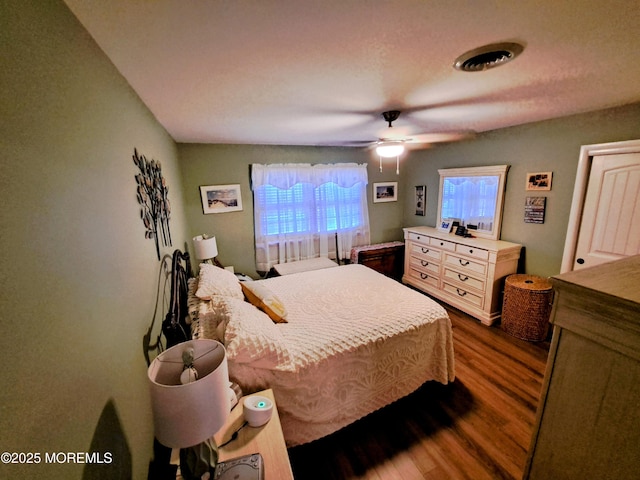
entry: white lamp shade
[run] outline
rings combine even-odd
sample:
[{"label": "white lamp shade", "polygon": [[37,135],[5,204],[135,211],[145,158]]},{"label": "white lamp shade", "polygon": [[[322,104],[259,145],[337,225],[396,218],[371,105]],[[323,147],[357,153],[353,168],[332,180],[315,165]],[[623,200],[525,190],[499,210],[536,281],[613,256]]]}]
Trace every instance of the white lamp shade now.
[{"label": "white lamp shade", "polygon": [[387,158],[397,157],[403,153],[405,148],[402,142],[398,141],[387,141],[385,142],[380,142],[376,148],[376,152],[379,156]]},{"label": "white lamp shade", "polygon": [[196,258],[200,260],[206,260],[214,258],[218,255],[217,245],[215,236],[207,238],[201,235],[193,238],[194,249]]},{"label": "white lamp shade", "polygon": [[[199,339],[182,343],[171,348],[160,354],[151,364],[148,371],[155,431],[155,436],[160,443],[171,448],[184,448],[196,445],[212,437],[224,424],[230,412],[229,385],[228,369],[225,350],[222,344],[214,340]],[[182,352],[190,348],[194,349],[194,367],[198,372],[199,380],[182,385],[179,379],[183,369]]]}]

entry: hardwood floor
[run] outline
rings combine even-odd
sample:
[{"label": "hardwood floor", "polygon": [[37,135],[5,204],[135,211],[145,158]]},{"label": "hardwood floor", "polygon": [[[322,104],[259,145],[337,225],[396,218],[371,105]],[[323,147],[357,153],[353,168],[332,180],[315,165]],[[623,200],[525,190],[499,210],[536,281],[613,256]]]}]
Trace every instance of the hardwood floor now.
[{"label": "hardwood floor", "polygon": [[356,479],[394,480],[435,479],[520,479],[524,468],[544,373],[549,342],[533,343],[519,340],[506,334],[498,327],[488,327],[455,309],[448,309],[453,326],[456,367],[456,381],[448,385],[429,382],[411,395],[329,436],[309,444],[288,449],[295,478],[300,480],[315,479],[331,480]]}]

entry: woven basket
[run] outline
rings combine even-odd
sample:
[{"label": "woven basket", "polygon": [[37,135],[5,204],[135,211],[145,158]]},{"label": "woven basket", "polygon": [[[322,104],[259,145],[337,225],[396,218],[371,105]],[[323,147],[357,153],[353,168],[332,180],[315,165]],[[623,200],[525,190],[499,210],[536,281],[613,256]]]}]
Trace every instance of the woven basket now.
[{"label": "woven basket", "polygon": [[515,274],[507,277],[505,281],[505,287],[501,325],[503,330],[511,335],[524,340],[533,341],[542,341],[547,338],[549,322],[553,299],[553,293],[552,286],[549,280],[538,276],[522,274]]}]

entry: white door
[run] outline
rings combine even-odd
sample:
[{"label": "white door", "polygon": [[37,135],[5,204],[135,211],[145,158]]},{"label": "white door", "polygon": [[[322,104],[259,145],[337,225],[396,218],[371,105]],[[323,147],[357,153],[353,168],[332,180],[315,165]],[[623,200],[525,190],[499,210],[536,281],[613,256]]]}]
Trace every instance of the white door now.
[{"label": "white door", "polygon": [[576,262],[575,269],[588,267],[622,258],[628,256],[640,254],[640,153],[624,154],[592,157],[593,159],[576,250]]},{"label": "white door", "polygon": [[578,171],[569,227],[563,260],[562,271],[584,268],[630,256],[640,254],[640,141],[632,141],[583,147]]}]

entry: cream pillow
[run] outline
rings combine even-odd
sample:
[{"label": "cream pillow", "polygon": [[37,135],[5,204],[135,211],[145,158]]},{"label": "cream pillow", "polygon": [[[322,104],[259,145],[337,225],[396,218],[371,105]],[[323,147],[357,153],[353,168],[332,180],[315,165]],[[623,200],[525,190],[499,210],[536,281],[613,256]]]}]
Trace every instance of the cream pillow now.
[{"label": "cream pillow", "polygon": [[214,265],[202,263],[200,267],[198,286],[196,296],[204,300],[208,300],[217,295],[227,296],[244,299],[240,283],[235,275],[229,271]]},{"label": "cream pillow", "polygon": [[224,335],[224,342],[228,358],[238,363],[249,364],[254,367],[283,370],[292,369],[292,364],[290,354],[284,343],[284,339],[278,327],[266,314],[247,302],[238,300],[234,298],[224,298],[228,320]]},{"label": "cream pillow", "polygon": [[279,298],[265,286],[257,282],[241,282],[241,287],[247,300],[252,304],[267,314],[274,322],[278,323],[287,322],[286,318],[287,312],[283,304]]}]

